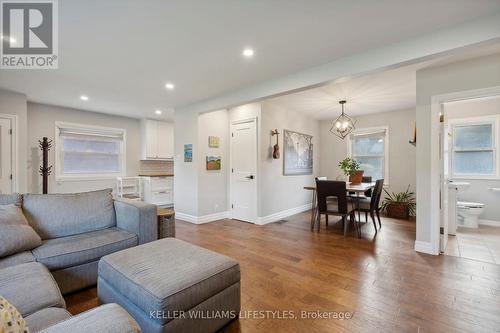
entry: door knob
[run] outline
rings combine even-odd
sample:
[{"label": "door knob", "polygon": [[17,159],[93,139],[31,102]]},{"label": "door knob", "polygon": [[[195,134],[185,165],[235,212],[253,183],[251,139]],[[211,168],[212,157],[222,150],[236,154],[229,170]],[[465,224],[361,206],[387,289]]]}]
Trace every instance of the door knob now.
[{"label": "door knob", "polygon": [[248,176],[245,177],[248,179],[254,179],[254,176],[252,175]]}]

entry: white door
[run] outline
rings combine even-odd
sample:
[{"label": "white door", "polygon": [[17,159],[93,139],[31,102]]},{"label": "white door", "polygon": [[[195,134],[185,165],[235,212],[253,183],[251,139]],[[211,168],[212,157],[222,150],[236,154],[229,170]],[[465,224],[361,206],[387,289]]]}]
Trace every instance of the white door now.
[{"label": "white door", "polygon": [[231,127],[231,198],[232,218],[235,219],[255,223],[257,220],[257,131],[256,118],[248,121],[233,123]]},{"label": "white door", "polygon": [[10,119],[0,118],[0,193],[12,193],[12,136],[11,132],[12,128],[12,123]]},{"label": "white door", "polygon": [[448,206],[448,178],[446,170],[446,164],[448,159],[445,153],[445,145],[448,141],[447,137],[447,130],[445,126],[444,117],[444,113],[440,118],[439,137],[439,143],[440,173],[440,182],[441,186],[440,191],[440,218],[441,222],[440,227],[440,251],[444,253],[446,249],[448,238],[448,227],[449,223]]}]

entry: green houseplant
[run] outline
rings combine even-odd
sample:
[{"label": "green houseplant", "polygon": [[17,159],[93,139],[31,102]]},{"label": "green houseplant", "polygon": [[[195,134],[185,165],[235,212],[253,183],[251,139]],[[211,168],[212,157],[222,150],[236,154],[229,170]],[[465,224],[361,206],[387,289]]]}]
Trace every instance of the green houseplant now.
[{"label": "green houseplant", "polygon": [[388,217],[399,218],[404,218],[406,219],[410,216],[415,216],[416,210],[416,205],[415,196],[414,192],[410,192],[410,185],[408,185],[406,191],[397,193],[392,192],[390,193],[384,188],[385,196],[381,208],[384,212],[385,211]]},{"label": "green houseplant", "polygon": [[358,161],[352,158],[348,157],[343,160],[339,162],[339,166],[342,171],[343,171],[344,175],[350,177],[350,180],[353,184],[357,184],[361,183],[362,179],[364,173],[363,170],[360,170],[360,165]]}]

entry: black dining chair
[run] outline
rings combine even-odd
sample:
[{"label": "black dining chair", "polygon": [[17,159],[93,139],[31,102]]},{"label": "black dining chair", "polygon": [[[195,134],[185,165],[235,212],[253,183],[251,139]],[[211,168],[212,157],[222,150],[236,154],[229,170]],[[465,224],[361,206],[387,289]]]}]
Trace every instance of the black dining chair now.
[{"label": "black dining chair", "polygon": [[[364,183],[372,183],[372,177],[370,176],[363,176],[361,182]],[[366,197],[371,197],[372,191],[372,189],[370,189],[366,191],[365,190],[364,195]],[[349,196],[350,194],[351,196],[355,194],[354,192],[349,192]],[[351,177],[349,177],[349,181],[351,181]]]},{"label": "black dining chair", "polygon": [[382,194],[384,179],[378,179],[375,184],[375,187],[373,188],[373,192],[371,197],[362,197],[358,199],[359,201],[358,206],[360,212],[365,212],[365,218],[368,223],[368,214],[370,214],[376,233],[377,229],[375,218],[375,213],[379,222],[379,226],[381,229],[380,210],[380,201]]},{"label": "black dining chair", "polygon": [[[324,214],[327,221],[329,215],[337,216],[341,217],[343,223],[344,235],[347,233],[347,217],[350,217],[350,221],[354,221],[355,227],[356,227],[354,212],[354,207],[351,201],[348,201],[346,190],[346,182],[341,181],[316,180],[317,202],[317,213],[316,220],[318,231],[320,230],[321,215]],[[331,198],[336,198],[335,202],[330,201]],[[314,231],[314,224],[310,229]]]}]

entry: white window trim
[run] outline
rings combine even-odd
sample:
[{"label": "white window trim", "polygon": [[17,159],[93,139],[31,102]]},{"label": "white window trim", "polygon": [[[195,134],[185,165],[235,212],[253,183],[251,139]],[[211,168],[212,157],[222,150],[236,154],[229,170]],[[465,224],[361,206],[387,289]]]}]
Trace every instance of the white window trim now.
[{"label": "white window trim", "polygon": [[347,145],[348,157],[352,157],[352,144],[351,135],[359,135],[375,133],[381,132],[385,131],[384,150],[384,186],[389,186],[389,141],[390,137],[389,126],[381,126],[377,127],[360,128],[356,129],[347,137]]},{"label": "white window trim", "polygon": [[[450,119],[448,122],[449,129],[452,134],[451,141],[451,150],[449,156],[449,167],[450,177],[452,180],[457,179],[467,179],[474,180],[472,179],[496,180],[500,179],[500,159],[498,158],[499,136],[498,134],[500,121],[500,115],[490,115],[492,116],[469,117]],[[493,161],[495,168],[495,175],[455,175],[453,166],[454,150],[454,131],[456,126],[463,125],[480,125],[482,124],[492,124],[493,128],[492,130],[493,134]]]},{"label": "white window trim", "polygon": [[[115,128],[73,123],[56,121],[55,124],[55,143],[54,147],[55,151],[55,173],[57,182],[70,181],[86,181],[110,179],[115,179],[118,177],[124,177],[126,174],[126,129]],[[60,132],[61,128],[70,128],[76,130],[86,131],[87,130],[100,131],[112,134],[117,134],[123,136],[123,141],[120,146],[121,164],[121,168],[120,172],[112,173],[104,173],[100,174],[96,173],[90,174],[61,174],[62,169],[61,148],[62,144],[60,138]]]}]

